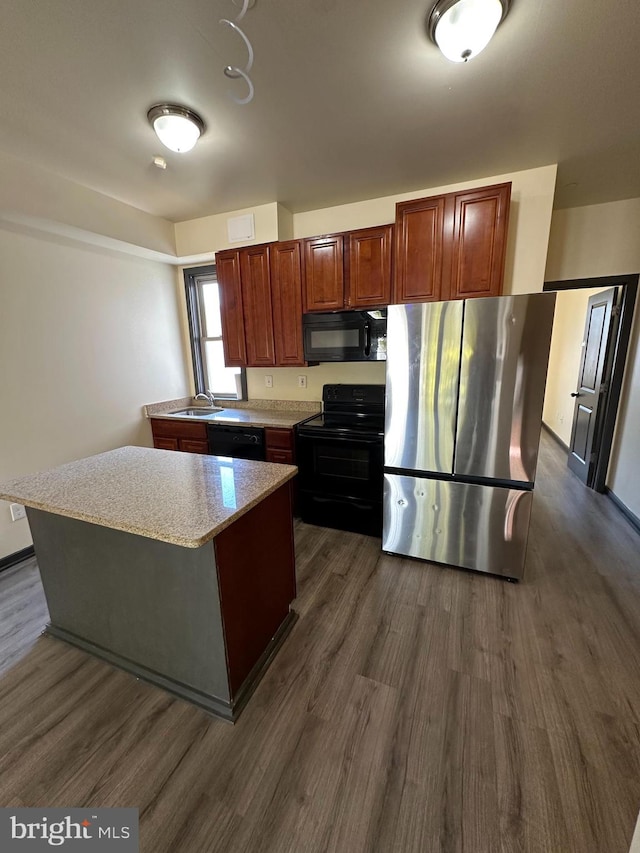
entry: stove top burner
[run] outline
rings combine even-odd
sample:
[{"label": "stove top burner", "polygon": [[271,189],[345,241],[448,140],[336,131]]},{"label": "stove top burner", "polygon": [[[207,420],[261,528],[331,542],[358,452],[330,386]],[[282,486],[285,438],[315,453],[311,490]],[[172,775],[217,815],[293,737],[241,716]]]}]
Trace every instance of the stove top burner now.
[{"label": "stove top burner", "polygon": [[329,432],[356,436],[382,436],[384,432],[384,419],[385,385],[359,385],[333,384],[323,386],[323,413],[299,426],[299,430],[308,434],[312,432],[329,434]]},{"label": "stove top burner", "polygon": [[384,435],[384,415],[366,415],[351,413],[342,414],[325,412],[299,426],[299,431],[304,432],[312,431],[317,432],[339,432],[343,434],[362,435],[367,434],[379,436]]}]

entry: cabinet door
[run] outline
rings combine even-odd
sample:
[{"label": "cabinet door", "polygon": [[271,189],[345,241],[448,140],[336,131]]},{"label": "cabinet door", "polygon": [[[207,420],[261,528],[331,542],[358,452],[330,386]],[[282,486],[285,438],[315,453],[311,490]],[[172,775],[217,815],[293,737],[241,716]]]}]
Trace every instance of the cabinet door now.
[{"label": "cabinet door", "polygon": [[347,304],[353,308],[363,308],[387,305],[391,302],[391,258],[393,225],[377,227],[350,232],[349,236]]},{"label": "cabinet door", "polygon": [[267,450],[271,449],[278,450],[286,450],[293,453],[295,446],[294,430],[287,428],[275,428],[267,427],[265,430],[265,443]]},{"label": "cabinet door", "polygon": [[396,207],[395,242],[396,246],[395,259],[395,271],[393,301],[397,303],[433,301],[441,299],[445,222],[445,195],[398,203]]},{"label": "cabinet door", "polygon": [[270,247],[270,262],[275,351],[275,363],[279,366],[300,366],[305,364],[304,360],[302,326],[302,242],[296,240],[276,243]]},{"label": "cabinet door", "polygon": [[453,218],[453,239],[451,261],[450,291],[441,298],[450,299],[500,295],[502,291],[511,187],[509,183],[452,194]]},{"label": "cabinet door", "polygon": [[225,365],[230,366],[246,366],[247,364],[240,271],[240,253],[236,250],[231,250],[216,253],[216,272],[219,285],[222,328]]},{"label": "cabinet door", "polygon": [[312,238],[304,240],[305,246],[305,311],[329,311],[344,308],[344,263],[343,234],[323,237]]},{"label": "cabinet door", "polygon": [[269,265],[269,246],[258,246],[241,250],[240,257],[241,280],[247,362],[248,366],[274,366],[275,357],[271,300],[271,289]]},{"label": "cabinet door", "polygon": [[158,449],[162,449],[176,451],[179,449],[179,442],[177,438],[154,436],[154,448]]}]

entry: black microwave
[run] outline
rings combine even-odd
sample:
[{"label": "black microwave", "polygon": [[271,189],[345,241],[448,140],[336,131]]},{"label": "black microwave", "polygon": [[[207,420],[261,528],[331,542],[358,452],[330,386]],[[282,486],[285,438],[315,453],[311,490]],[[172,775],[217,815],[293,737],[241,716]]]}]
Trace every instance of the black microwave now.
[{"label": "black microwave", "polygon": [[307,362],[335,362],[386,361],[387,308],[367,311],[347,311],[331,313],[312,313],[303,315],[304,357]]}]

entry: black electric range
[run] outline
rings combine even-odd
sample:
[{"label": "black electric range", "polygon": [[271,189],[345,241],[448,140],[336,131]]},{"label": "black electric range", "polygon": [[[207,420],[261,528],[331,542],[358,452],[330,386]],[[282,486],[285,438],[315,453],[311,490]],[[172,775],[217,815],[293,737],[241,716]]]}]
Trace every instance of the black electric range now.
[{"label": "black electric range", "polygon": [[309,523],[373,535],[380,536],[382,529],[383,457],[385,385],[362,385],[331,384],[323,387],[323,413],[299,425],[297,432],[297,449],[299,509],[302,520]]}]

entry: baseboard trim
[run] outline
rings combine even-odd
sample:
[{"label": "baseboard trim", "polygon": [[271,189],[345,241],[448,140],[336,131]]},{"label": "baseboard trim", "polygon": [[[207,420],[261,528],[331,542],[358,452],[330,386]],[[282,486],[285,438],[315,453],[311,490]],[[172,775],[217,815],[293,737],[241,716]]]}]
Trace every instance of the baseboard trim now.
[{"label": "baseboard trim", "polygon": [[0,572],[10,568],[34,556],[35,552],[33,545],[0,559]]},{"label": "baseboard trim", "polygon": [[71,644],[127,672],[201,708],[215,716],[232,723],[237,719],[298,617],[296,611],[290,610],[264,651],[248,675],[234,699],[230,700],[207,693],[185,684],[169,676],[160,673],[58,626],[48,623],[45,629],[46,634]]},{"label": "baseboard trim", "polygon": [[544,422],[542,422],[542,426],[545,430],[551,437],[565,452],[569,453],[569,446]]},{"label": "baseboard trim", "polygon": [[608,496],[619,511],[637,532],[640,533],[640,518],[627,507],[615,494],[610,488],[605,486],[604,493]]}]

